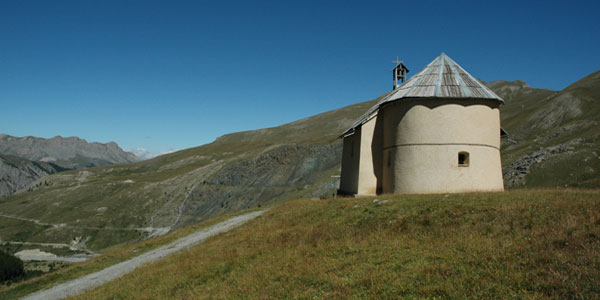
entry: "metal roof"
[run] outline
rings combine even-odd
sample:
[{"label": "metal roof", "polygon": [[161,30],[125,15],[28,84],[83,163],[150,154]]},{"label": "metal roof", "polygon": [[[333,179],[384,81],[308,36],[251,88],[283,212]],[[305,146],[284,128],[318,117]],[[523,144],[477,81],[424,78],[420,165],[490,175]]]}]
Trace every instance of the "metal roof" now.
[{"label": "metal roof", "polygon": [[355,129],[374,117],[381,106],[387,103],[403,99],[428,98],[472,99],[486,99],[498,101],[503,104],[503,99],[496,94],[478,80],[471,75],[447,55],[444,52],[418,73],[402,84],[396,89],[383,96],[379,102],[372,107],[363,115],[348,129],[340,137],[351,135]]}]

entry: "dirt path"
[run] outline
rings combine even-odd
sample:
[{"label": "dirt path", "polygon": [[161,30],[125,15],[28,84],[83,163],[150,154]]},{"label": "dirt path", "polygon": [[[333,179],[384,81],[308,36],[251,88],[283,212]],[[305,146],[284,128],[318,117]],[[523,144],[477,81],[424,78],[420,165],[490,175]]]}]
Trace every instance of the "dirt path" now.
[{"label": "dirt path", "polygon": [[39,291],[21,299],[61,299],[79,294],[84,291],[104,284],[134,270],[138,267],[146,263],[158,260],[171,254],[190,247],[205,240],[210,237],[227,231],[248,221],[262,214],[265,211],[257,211],[234,217],[182,238],[169,244],[140,255],[127,261],[122,262],[95,273],[89,274],[80,278],[55,286],[47,290]]},{"label": "dirt path", "polygon": [[26,218],[15,216],[3,214],[0,213],[0,217],[2,217],[14,219],[19,220],[32,222],[38,225],[45,226],[51,226],[56,228],[61,227],[59,224],[53,224],[41,222],[42,221],[38,220]]},{"label": "dirt path", "polygon": [[39,246],[57,248],[67,248],[71,250],[77,250],[86,252],[89,254],[81,257],[87,257],[91,258],[92,257],[99,256],[100,254],[94,252],[80,245],[71,245],[60,243],[41,243],[31,242],[9,241],[4,241],[0,240],[0,245],[10,244],[11,245]]},{"label": "dirt path", "polygon": [[51,226],[55,228],[85,229],[96,230],[124,231],[136,231],[147,232],[151,234],[148,238],[168,233],[172,227],[129,227],[125,228],[119,227],[100,227],[80,226],[76,226],[65,224],[56,224],[41,222],[40,220],[32,219],[10,215],[0,213],[0,217],[2,217],[25,221],[32,222],[38,225],[43,226]]}]

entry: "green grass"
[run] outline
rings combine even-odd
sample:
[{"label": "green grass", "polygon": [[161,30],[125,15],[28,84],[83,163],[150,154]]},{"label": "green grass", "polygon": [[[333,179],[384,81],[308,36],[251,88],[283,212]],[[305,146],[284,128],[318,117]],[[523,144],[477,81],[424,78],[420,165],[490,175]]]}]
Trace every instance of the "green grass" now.
[{"label": "green grass", "polygon": [[[16,299],[32,293],[36,291],[49,288],[57,284],[71,280],[103,269],[147,252],[169,243],[214,224],[237,215],[250,211],[248,210],[225,215],[202,222],[176,231],[168,234],[123,247],[116,245],[108,249],[103,255],[82,263],[71,264],[64,266],[60,262],[61,268],[60,270],[27,280],[9,285],[0,285],[0,299]],[[36,263],[31,264],[36,266]]]},{"label": "green grass", "polygon": [[192,249],[144,266],[121,278],[81,295],[76,299],[267,299],[522,299],[600,299],[600,190],[515,190],[502,193],[380,196],[375,204],[373,198],[290,201],[279,205],[244,226],[212,238]]}]

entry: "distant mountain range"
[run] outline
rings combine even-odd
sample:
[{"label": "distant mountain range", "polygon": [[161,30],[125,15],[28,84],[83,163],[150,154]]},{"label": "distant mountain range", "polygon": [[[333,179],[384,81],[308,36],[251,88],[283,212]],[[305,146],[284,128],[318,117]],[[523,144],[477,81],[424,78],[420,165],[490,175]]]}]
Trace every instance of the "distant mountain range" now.
[{"label": "distant mountain range", "polygon": [[[331,196],[338,188],[342,147],[339,135],[379,99],[375,99],[345,107],[276,127],[230,134],[221,137],[209,144],[164,155],[148,160],[126,165],[115,165],[63,172],[45,177],[31,184],[28,191],[0,199],[0,213],[14,218],[0,218],[0,235],[3,240],[30,240],[64,243],[79,235],[90,249],[101,250],[107,247],[139,240],[215,216],[245,208],[262,206],[295,198],[314,198]],[[502,126],[510,133],[502,142],[502,160],[506,187],[573,187],[600,188],[600,152],[598,123],[600,119],[600,72],[595,72],[561,91],[533,88],[523,81],[498,81],[486,83],[506,101],[501,107]],[[64,226],[46,228],[34,222],[21,221],[16,217]],[[47,156],[58,157],[44,153],[38,160]]]},{"label": "distant mountain range", "polygon": [[135,162],[140,161],[138,157],[131,153],[124,151],[114,142],[104,144],[100,143],[89,143],[85,140],[75,137],[64,138],[59,136],[49,139],[33,137],[16,137],[0,133],[0,197],[5,196],[25,187],[34,181],[46,175],[62,171],[68,170]]}]

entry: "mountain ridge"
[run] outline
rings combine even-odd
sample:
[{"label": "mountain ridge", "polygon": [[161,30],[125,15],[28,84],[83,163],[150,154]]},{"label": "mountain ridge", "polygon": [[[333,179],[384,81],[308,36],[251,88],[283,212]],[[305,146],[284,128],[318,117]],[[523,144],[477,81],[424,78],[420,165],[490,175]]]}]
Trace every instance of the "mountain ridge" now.
[{"label": "mountain ridge", "polygon": [[140,161],[135,155],[124,151],[114,142],[104,143],[93,142],[89,143],[84,139],[77,137],[65,137],[57,136],[47,139],[30,136],[16,137],[0,132],[0,197],[14,193],[46,175],[68,170],[115,164],[129,163]]},{"label": "mountain ridge", "polygon": [[29,160],[36,161],[45,159],[57,161],[57,164],[67,168],[71,168],[86,167],[79,162],[73,160],[77,155],[106,161],[106,163],[124,163],[141,161],[134,154],[124,151],[114,142],[103,143],[93,142],[88,142],[84,139],[77,137],[66,137],[58,136],[48,139],[30,136],[18,137],[2,134],[0,137],[0,153],[18,156]]}]

